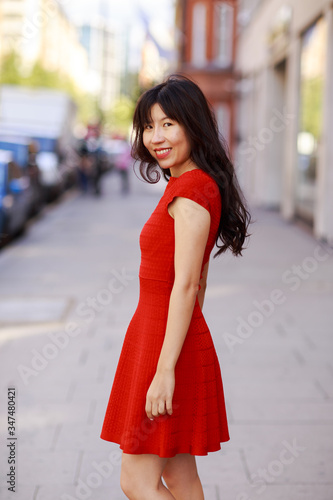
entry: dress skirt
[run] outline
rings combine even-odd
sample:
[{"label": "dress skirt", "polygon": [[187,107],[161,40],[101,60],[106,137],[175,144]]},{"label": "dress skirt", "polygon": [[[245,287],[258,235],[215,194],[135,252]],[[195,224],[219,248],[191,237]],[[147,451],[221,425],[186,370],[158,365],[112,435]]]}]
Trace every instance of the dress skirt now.
[{"label": "dress skirt", "polygon": [[102,439],[118,443],[124,452],[133,454],[150,453],[165,457],[171,457],[179,453],[189,453],[193,455],[203,455],[220,449],[220,442],[229,441],[229,437],[220,367],[211,336],[197,299],[190,324],[175,370],[175,389],[173,399],[173,414],[157,417],[152,421],[148,419],[145,413],[146,394],[154,376],[164,338],[170,296],[172,284],[157,280],[147,279],[140,277],[140,295],[137,308],[127,329],[105,417],[101,435]]}]

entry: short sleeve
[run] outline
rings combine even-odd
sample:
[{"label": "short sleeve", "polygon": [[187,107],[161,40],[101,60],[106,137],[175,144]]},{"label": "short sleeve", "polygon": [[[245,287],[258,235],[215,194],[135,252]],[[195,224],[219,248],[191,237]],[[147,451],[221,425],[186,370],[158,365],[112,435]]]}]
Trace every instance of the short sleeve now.
[{"label": "short sleeve", "polygon": [[175,197],[182,197],[191,199],[208,210],[211,216],[220,198],[220,191],[215,181],[207,174],[201,171],[196,171],[192,174],[193,170],[183,174],[178,178],[171,180],[172,184],[170,187],[169,195],[167,198],[167,206],[172,202]]}]

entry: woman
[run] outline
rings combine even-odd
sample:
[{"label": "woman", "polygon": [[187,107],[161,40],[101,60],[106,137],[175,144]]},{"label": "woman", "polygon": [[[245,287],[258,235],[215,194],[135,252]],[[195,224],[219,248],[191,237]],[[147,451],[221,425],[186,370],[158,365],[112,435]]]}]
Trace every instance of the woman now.
[{"label": "woman", "polygon": [[102,429],[101,438],[119,444],[122,450],[121,487],[130,500],[202,500],[204,496],[196,466],[195,456],[219,450],[221,442],[229,441],[229,435],[220,367],[210,333],[202,313],[210,253],[216,243],[218,249],[216,256],[229,249],[236,255],[241,255],[251,216],[244,205],[232,165],[222,145],[214,116],[203,94],[196,84],[184,77],[175,75],[143,94],[138,102],[134,116],[134,130],[133,157],[140,162],[140,173],[147,182],[158,182],[161,171],[168,183],[160,201],[142,230],[140,237],[141,263],[139,272],[140,296],[137,308],[126,333]]}]

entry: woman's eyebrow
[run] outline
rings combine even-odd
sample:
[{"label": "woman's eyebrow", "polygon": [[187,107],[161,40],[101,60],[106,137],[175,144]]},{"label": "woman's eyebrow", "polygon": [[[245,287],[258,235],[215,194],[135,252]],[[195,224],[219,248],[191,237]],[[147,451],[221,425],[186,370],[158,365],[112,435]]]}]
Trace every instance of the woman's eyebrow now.
[{"label": "woman's eyebrow", "polygon": [[[167,116],[162,116],[164,117],[161,117],[158,121],[168,120],[172,120],[171,118]],[[148,124],[150,124],[154,121],[151,118],[149,119],[145,122],[146,126]]]}]

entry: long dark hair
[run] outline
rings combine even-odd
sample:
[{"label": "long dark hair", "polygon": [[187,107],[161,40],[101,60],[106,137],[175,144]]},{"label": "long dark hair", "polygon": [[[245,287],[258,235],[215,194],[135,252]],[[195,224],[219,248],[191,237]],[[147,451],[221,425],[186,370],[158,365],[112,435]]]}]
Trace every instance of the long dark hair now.
[{"label": "long dark hair", "polygon": [[251,222],[251,216],[245,205],[245,200],[238,183],[233,165],[229,157],[228,150],[225,140],[219,133],[216,118],[202,91],[193,81],[182,75],[170,75],[166,81],[143,93],[138,101],[133,118],[133,127],[134,137],[132,147],[132,155],[135,160],[140,162],[140,173],[144,180],[150,183],[158,182],[162,173],[165,179],[169,180],[171,174],[169,169],[161,169],[156,161],[151,155],[143,142],[143,133],[145,125],[151,121],[151,109],[154,104],[159,104],[168,117],[183,126],[191,146],[191,159],[198,167],[207,173],[216,181],[221,195],[222,205],[220,221],[216,244],[219,249],[214,256],[220,255],[229,248],[235,256],[242,255],[245,239],[249,236],[248,227]]}]

